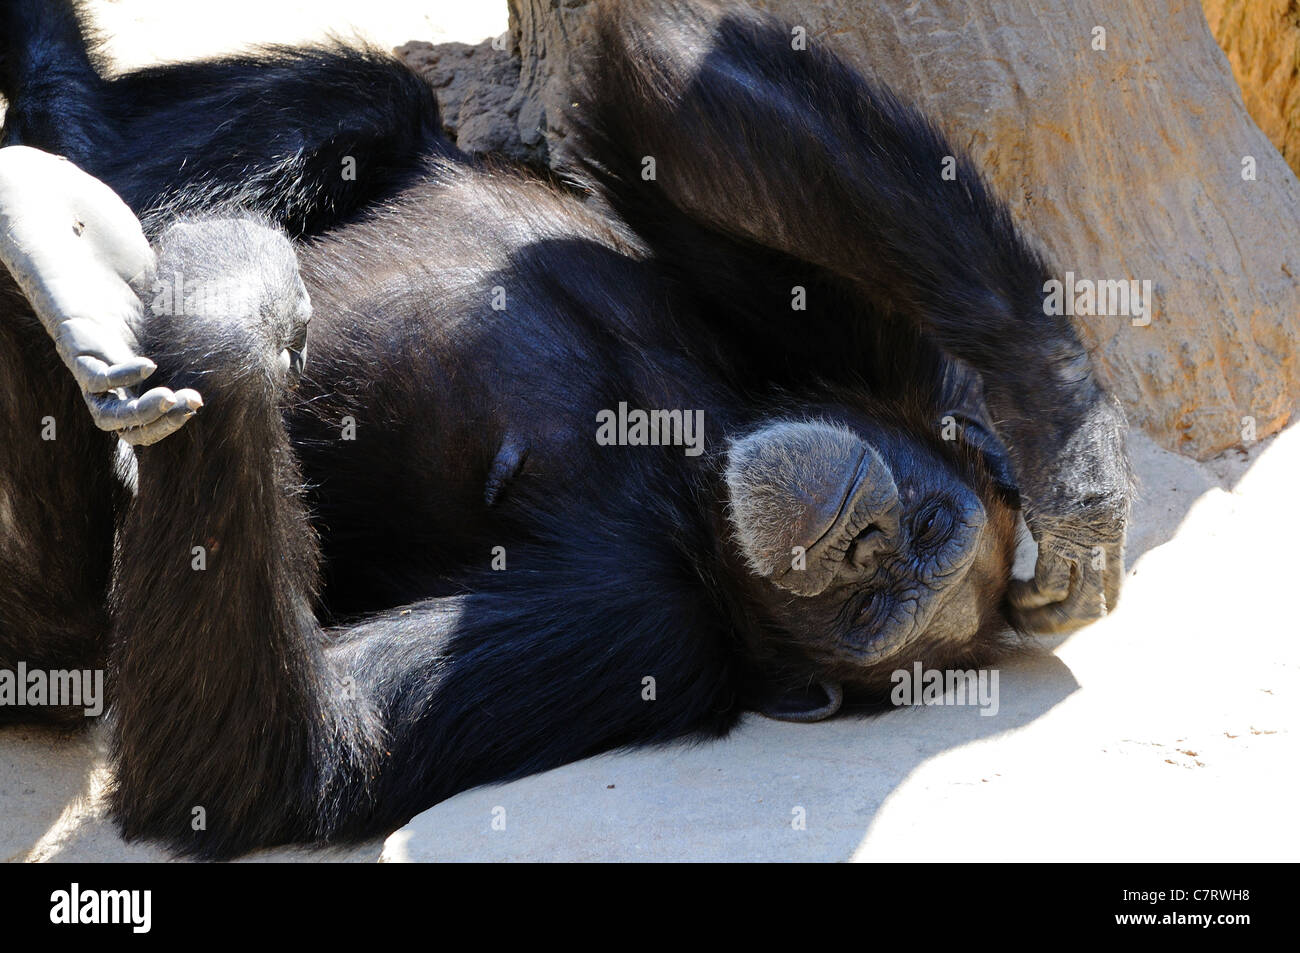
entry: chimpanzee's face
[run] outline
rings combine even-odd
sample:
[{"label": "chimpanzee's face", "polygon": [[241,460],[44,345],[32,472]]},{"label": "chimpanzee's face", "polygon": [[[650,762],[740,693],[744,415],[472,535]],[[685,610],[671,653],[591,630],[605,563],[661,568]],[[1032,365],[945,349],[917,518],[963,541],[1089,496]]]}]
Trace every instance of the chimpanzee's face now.
[{"label": "chimpanzee's face", "polygon": [[994,473],[1007,474],[1006,460],[987,462],[997,443],[983,430],[974,439],[954,425],[951,447],[869,421],[773,421],[731,444],[726,472],[730,521],[744,558],[758,578],[754,590],[764,622],[785,655],[807,663],[803,681],[820,683],[820,692],[773,713],[802,720],[826,716],[839,707],[843,685],[887,693],[891,672],[919,659],[932,668],[969,656],[1007,627],[1000,609],[1009,580],[1015,540],[1014,489],[998,489]]}]

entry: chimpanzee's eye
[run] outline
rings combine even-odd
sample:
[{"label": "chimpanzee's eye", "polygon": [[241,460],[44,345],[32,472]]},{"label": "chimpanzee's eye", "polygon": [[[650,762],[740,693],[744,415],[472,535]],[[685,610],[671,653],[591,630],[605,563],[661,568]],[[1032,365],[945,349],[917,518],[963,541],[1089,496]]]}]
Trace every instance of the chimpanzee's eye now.
[{"label": "chimpanzee's eye", "polygon": [[860,605],[857,614],[857,621],[861,623],[869,620],[873,615],[880,601],[879,591],[873,591],[868,593]]},{"label": "chimpanzee's eye", "polygon": [[934,545],[945,539],[950,534],[952,518],[948,508],[940,501],[935,501],[923,507],[913,524],[913,539],[919,545]]}]

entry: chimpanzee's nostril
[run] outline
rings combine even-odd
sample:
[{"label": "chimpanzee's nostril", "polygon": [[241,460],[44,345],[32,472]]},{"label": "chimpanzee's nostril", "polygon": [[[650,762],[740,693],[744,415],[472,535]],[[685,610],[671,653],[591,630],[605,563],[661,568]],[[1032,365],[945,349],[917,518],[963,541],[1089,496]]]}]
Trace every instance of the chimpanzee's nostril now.
[{"label": "chimpanzee's nostril", "polygon": [[888,547],[888,540],[882,528],[877,523],[872,523],[862,530],[854,539],[850,546],[848,557],[850,562],[855,566],[862,568],[872,561],[877,554]]}]

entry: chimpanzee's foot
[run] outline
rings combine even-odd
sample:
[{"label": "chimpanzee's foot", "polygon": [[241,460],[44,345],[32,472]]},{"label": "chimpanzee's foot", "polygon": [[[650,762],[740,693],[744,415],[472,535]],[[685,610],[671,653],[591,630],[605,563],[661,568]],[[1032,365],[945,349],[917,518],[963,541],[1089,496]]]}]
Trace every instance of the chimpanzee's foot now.
[{"label": "chimpanzee's foot", "polygon": [[140,353],[139,337],[144,317],[140,294],[152,286],[156,268],[155,257],[133,213],[110,188],[66,160],[26,146],[0,148],[0,260],[9,268],[78,383],[97,428],[116,432],[131,444],[151,444],[180,428],[203,404],[197,391],[154,388],[137,397],[132,390],[155,371],[155,363]]}]

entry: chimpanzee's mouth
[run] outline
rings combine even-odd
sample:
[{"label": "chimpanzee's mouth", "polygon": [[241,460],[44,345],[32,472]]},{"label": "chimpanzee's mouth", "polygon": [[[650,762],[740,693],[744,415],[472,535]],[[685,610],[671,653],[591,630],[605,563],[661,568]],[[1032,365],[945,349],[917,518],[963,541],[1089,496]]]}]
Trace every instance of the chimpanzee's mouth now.
[{"label": "chimpanzee's mouth", "polygon": [[901,651],[921,638],[941,617],[978,555],[984,530],[982,521],[966,520],[935,563],[935,568],[927,575],[928,585],[912,580],[909,585],[912,595],[891,598],[886,584],[868,590],[851,606],[850,623],[840,643],[845,651],[855,656],[863,664],[877,663]]},{"label": "chimpanzee's mouth", "polygon": [[857,626],[852,627],[840,642],[842,649],[848,654],[855,657],[859,664],[868,665],[875,664],[901,651],[918,638],[924,628],[914,622],[900,621],[901,623],[889,625],[882,629]]}]

